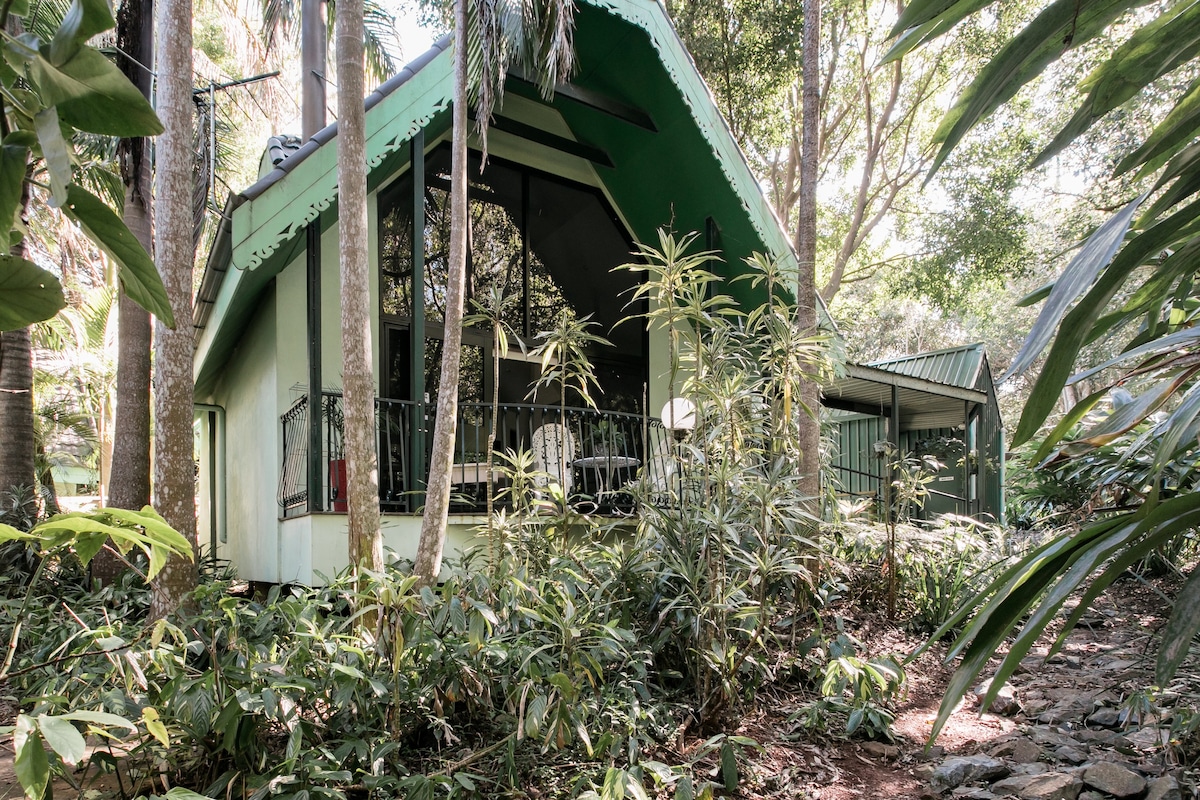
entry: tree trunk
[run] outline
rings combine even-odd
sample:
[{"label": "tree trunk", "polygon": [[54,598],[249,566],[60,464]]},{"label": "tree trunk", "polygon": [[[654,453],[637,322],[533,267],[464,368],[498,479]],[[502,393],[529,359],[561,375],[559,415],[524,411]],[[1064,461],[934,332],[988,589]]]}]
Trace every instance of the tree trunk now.
[{"label": "tree trunk", "polygon": [[[35,476],[35,455],[32,388],[33,370],[30,328],[0,332],[0,495],[12,492],[14,496],[28,499],[25,515],[32,517],[36,511]],[[18,255],[17,250],[23,250],[23,244],[13,248],[13,255]]]},{"label": "tree trunk", "polygon": [[[151,327],[149,314],[123,293],[120,298],[119,321],[119,346],[117,376],[117,402],[112,471],[109,483],[109,504],[115,507],[136,510],[150,502],[150,355]],[[138,203],[130,204],[127,192],[126,221],[139,239],[137,216],[150,210]],[[148,232],[148,220],[143,225]]]},{"label": "tree trunk", "polygon": [[[194,257],[192,199],[193,137],[191,0],[161,0],[156,18],[159,47],[158,70],[158,113],[165,129],[158,140],[155,179],[156,258],[176,322],[175,331],[158,321],[155,328],[156,355],[154,369],[155,413],[154,458],[155,505],[158,512],[196,548],[196,529],[193,436],[193,387],[192,371],[194,342],[191,294]],[[155,581],[150,617],[155,620],[178,609],[198,583],[195,564],[173,556]]]},{"label": "tree trunk", "polygon": [[372,346],[365,144],[363,12],[363,0],[338,0],[335,12],[335,42],[337,70],[339,225],[344,407],[344,431],[348,497],[349,559],[352,566],[381,571],[383,564],[380,524],[377,453],[375,443],[375,394],[371,363]]},{"label": "tree trunk", "polygon": [[421,581],[431,583],[438,578],[445,542],[456,429],[466,262],[467,192],[466,166],[467,154],[467,54],[466,50],[467,0],[457,0],[455,7],[454,94],[452,126],[451,227],[450,258],[440,381],[425,507],[414,570]]},{"label": "tree trunk", "polygon": [[[818,161],[820,0],[803,0],[804,22],[802,61],[802,135],[796,247],[799,269],[797,292],[797,325],[804,335],[816,335],[818,331],[815,274],[817,221],[816,182]],[[800,488],[806,496],[812,498],[810,509],[814,515],[820,515],[820,460],[819,389],[815,381],[807,380],[802,383],[801,400],[810,413],[801,413],[799,435],[803,464]]]},{"label": "tree trunk", "polygon": [[[118,356],[116,393],[117,397],[111,472],[108,478],[108,504],[118,508],[138,510],[150,502],[150,424],[151,326],[150,315],[122,291],[119,298]],[[122,139],[118,146],[118,158],[125,190],[124,217],[127,226],[148,253],[153,254],[152,212],[146,139]],[[150,73],[141,65],[153,63],[153,0],[125,0],[118,12],[118,67],[150,99]],[[125,564],[108,550],[102,550],[91,562],[92,576],[103,585],[112,582],[125,568]]]}]

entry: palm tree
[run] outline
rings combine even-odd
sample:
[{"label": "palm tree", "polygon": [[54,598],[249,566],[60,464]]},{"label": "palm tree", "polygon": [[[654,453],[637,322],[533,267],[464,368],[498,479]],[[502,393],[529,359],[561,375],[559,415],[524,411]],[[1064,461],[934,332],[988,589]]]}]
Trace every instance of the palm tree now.
[{"label": "palm tree", "polygon": [[[394,18],[383,5],[375,0],[362,0],[359,4],[359,13],[356,26],[360,29],[363,51],[358,63],[360,72],[364,63],[369,76],[380,81],[396,73],[398,68],[395,58],[395,49],[399,41],[394,26]],[[269,52],[274,51],[284,41],[294,44],[299,42],[301,33],[301,3],[296,0],[261,0],[262,18],[261,36],[264,47]],[[326,32],[335,37],[338,0],[328,0],[325,4],[327,17]],[[339,124],[339,138],[343,129]]]},{"label": "palm tree", "polygon": [[[445,389],[438,396],[425,506],[414,571],[421,581],[433,582],[439,574],[445,542],[457,424],[457,394],[461,357],[461,337],[467,249],[467,104],[472,95],[477,103],[476,119],[486,155],[486,133],[493,109],[500,98],[509,65],[519,63],[528,75],[538,75],[542,96],[549,98],[558,84],[567,79],[574,66],[573,35],[573,3],[568,0],[523,0],[519,3],[479,0],[474,14],[468,14],[468,0],[455,0],[454,97],[452,115],[451,233],[446,306],[444,312],[445,332],[439,385]],[[468,64],[479,64],[479,73],[468,76]],[[475,28],[468,30],[468,19],[475,21]]]},{"label": "palm tree", "polygon": [[347,471],[349,554],[351,566],[378,571],[383,565],[379,504],[377,455],[375,445],[375,399],[371,363],[368,221],[366,178],[363,54],[363,0],[338,0],[335,21],[335,49],[339,84],[337,104],[339,122],[337,155],[343,363],[344,441]]},{"label": "palm tree", "polygon": [[[161,0],[157,7],[156,28],[158,46],[158,109],[165,128],[157,143],[155,179],[156,258],[178,326],[173,331],[160,320],[155,325],[156,357],[154,367],[155,419],[154,446],[154,497],[157,511],[196,548],[193,448],[193,393],[192,365],[194,342],[191,302],[193,260],[192,155],[193,134],[191,0]],[[150,617],[158,619],[178,608],[198,582],[195,564],[177,556],[171,558],[155,583]]]},{"label": "palm tree", "polygon": [[[1050,347],[1014,436],[1014,446],[1036,437],[1069,382],[1108,375],[1106,386],[1077,402],[1044,438],[1032,462],[1086,457],[1139,427],[1140,435],[1125,446],[1122,466],[1139,475],[1127,508],[1103,515],[1078,530],[1054,538],[1005,570],[959,611],[937,637],[967,623],[949,651],[951,657],[963,656],[934,727],[935,736],[954,706],[1013,630],[1019,629],[983,701],[989,703],[1069,596],[1090,581],[1057,642],[1058,646],[1098,593],[1146,554],[1200,526],[1200,477],[1194,467],[1196,429],[1200,419],[1200,384],[1195,352],[1200,336],[1195,322],[1197,263],[1193,255],[1200,249],[1200,145],[1200,117],[1194,112],[1200,81],[1191,80],[1148,136],[1125,147],[1113,177],[1133,178],[1131,196],[1081,247],[1051,289],[1028,299],[1046,302],[1007,377],[1026,371]],[[932,168],[936,170],[966,134],[1068,51],[1093,40],[1119,42],[1078,87],[1087,95],[1071,119],[1033,163],[1044,163],[1090,128],[1093,123],[1147,91],[1157,98],[1168,89],[1159,79],[1183,69],[1190,79],[1200,64],[1194,43],[1200,7],[1192,2],[1157,6],[1140,17],[1126,15],[1146,4],[1135,0],[1094,2],[1046,1],[1033,19],[985,66],[947,114],[934,137],[942,145]],[[911,3],[897,21],[893,58],[926,43],[989,3],[973,0]],[[1167,686],[1200,626],[1200,573],[1197,569],[1180,592],[1162,639],[1155,681]],[[1121,355],[1072,376],[1084,345],[1102,338],[1125,342]],[[1111,396],[1112,412],[1089,421],[1087,414]],[[1139,459],[1151,469],[1133,468]]]}]

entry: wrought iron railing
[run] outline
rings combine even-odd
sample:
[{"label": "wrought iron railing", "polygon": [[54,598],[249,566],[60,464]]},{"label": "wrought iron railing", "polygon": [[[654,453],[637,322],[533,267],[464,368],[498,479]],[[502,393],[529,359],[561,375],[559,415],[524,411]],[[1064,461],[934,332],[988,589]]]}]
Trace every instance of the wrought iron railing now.
[{"label": "wrought iron railing", "polygon": [[304,510],[308,502],[308,438],[309,434],[308,417],[308,396],[301,396],[281,417],[283,432],[283,462],[277,494],[279,504],[285,516],[291,516],[296,509]]},{"label": "wrought iron railing", "polygon": [[[505,494],[500,452],[526,450],[532,455],[534,469],[543,474],[542,483],[560,484],[571,503],[605,513],[631,513],[634,503],[630,485],[639,478],[652,491],[669,486],[667,433],[658,420],[628,413],[524,404],[502,404],[495,408],[495,452],[491,485],[493,496]],[[376,402],[381,509],[386,512],[414,512],[423,504],[433,427],[432,409],[411,401],[381,399]],[[491,404],[460,403],[452,478],[451,512],[474,513],[486,509],[488,485],[488,441],[493,432]],[[285,517],[303,513],[308,509],[308,429],[307,398],[301,398],[282,416],[284,451],[278,500]],[[345,467],[342,433],[341,394],[325,392],[322,396],[321,440],[323,445],[319,509],[345,511]]]}]

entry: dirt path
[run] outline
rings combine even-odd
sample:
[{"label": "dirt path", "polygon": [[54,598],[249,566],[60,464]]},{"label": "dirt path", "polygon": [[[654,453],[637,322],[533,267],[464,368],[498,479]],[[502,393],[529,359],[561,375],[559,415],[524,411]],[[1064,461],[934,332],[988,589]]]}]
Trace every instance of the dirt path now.
[{"label": "dirt path", "polygon": [[[1103,760],[1121,764],[1147,785],[1131,797],[1145,797],[1158,777],[1169,776],[1159,787],[1163,799],[1197,797],[1188,787],[1197,783],[1190,764],[1178,764],[1178,755],[1200,749],[1186,739],[1174,753],[1161,745],[1171,721],[1169,709],[1160,719],[1119,719],[1121,704],[1134,692],[1152,682],[1155,635],[1169,606],[1153,587],[1128,579],[1115,585],[1093,606],[1060,653],[1046,660],[1048,636],[1011,680],[1016,702],[1005,716],[993,713],[979,714],[977,698],[969,696],[951,716],[935,747],[925,750],[950,672],[940,663],[940,652],[928,652],[908,667],[909,693],[899,708],[894,728],[898,739],[894,746],[872,743],[793,744],[780,737],[766,740],[767,750],[755,766],[755,787],[741,794],[747,798],[810,798],[814,800],[854,800],[861,797],[912,800],[940,796],[985,800],[996,796],[1086,798],[1093,800],[1118,796],[1085,783],[1060,793],[1039,794],[1042,785],[1061,775],[1080,784],[1089,765]],[[1001,762],[999,772],[948,786],[933,775],[964,755]],[[867,624],[855,633],[876,653],[905,652],[914,642],[893,629]],[[1199,660],[1193,655],[1180,674],[1196,673]],[[752,725],[764,735],[773,728],[766,718]],[[1179,795],[1166,791],[1172,779],[1179,784]],[[1173,689],[1185,692],[1186,677]]]}]

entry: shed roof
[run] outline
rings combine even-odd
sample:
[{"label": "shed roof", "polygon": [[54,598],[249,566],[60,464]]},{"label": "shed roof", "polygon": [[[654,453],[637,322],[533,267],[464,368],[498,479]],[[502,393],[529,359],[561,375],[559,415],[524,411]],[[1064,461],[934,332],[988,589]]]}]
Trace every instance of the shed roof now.
[{"label": "shed roof", "polygon": [[827,406],[847,411],[882,416],[890,416],[894,387],[899,405],[902,430],[918,430],[956,427],[963,424],[968,404],[986,405],[994,391],[983,345],[976,343],[959,347],[878,361],[863,365],[848,364],[845,376],[822,388],[822,395]]},{"label": "shed roof", "polygon": [[868,366],[937,383],[964,388],[987,390],[979,384],[984,358],[984,347],[982,343],[973,343],[962,346],[870,362]]}]

